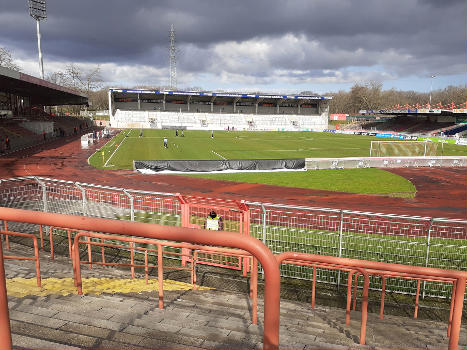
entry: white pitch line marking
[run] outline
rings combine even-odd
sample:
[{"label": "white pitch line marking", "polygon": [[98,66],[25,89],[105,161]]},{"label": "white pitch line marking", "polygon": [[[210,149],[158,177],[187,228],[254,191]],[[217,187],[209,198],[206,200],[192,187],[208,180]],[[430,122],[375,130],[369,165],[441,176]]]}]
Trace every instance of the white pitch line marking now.
[{"label": "white pitch line marking", "polygon": [[218,153],[213,150],[211,152],[218,156],[219,157],[225,160],[226,160],[228,159],[224,157]]},{"label": "white pitch line marking", "polygon": [[[113,152],[109,158],[104,165],[104,167],[108,167],[108,165],[107,165],[110,160],[114,155],[126,139],[126,138],[125,136],[118,146]],[[113,166],[115,165],[110,165]]]}]

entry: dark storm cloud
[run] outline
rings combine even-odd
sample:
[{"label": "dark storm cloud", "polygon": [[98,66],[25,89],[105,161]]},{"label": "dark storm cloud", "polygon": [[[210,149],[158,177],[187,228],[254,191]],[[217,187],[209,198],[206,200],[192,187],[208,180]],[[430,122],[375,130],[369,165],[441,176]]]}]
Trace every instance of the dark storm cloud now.
[{"label": "dark storm cloud", "polygon": [[[42,25],[44,53],[57,61],[150,65],[154,67],[166,67],[168,60],[168,34],[171,22],[176,26],[179,69],[194,73],[229,71],[236,74],[241,68],[251,76],[263,77],[273,70],[301,70],[303,74],[325,70],[337,70],[349,67],[363,67],[382,66],[398,74],[427,74],[435,68],[439,71],[450,71],[459,69],[465,61],[465,32],[466,0],[301,0],[285,1],[269,0],[247,1],[218,0],[184,1],[179,0],[145,1],[47,0],[48,19]],[[36,54],[35,22],[27,13],[27,1],[14,1],[0,0],[2,30],[0,32],[0,44],[32,56]],[[255,42],[278,45],[275,50],[269,49],[267,58],[260,59],[248,53]],[[228,45],[223,49],[224,43],[247,43],[251,46],[235,46],[237,62],[229,60]]]}]

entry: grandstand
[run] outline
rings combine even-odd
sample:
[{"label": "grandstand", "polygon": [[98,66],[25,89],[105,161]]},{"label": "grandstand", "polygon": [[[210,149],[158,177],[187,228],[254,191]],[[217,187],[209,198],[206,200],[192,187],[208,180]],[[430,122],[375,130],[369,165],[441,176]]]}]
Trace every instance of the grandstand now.
[{"label": "grandstand", "polygon": [[138,128],[212,130],[225,130],[229,129],[242,130],[315,131],[321,131],[328,128],[329,108],[329,101],[332,97],[301,95],[273,95],[261,94],[198,92],[109,89],[109,109],[111,126],[117,128]]},{"label": "grandstand", "polygon": [[461,122],[465,120],[451,116],[436,116],[398,115],[393,117],[382,117],[378,120],[363,120],[342,126],[340,130],[361,130],[377,132],[396,132],[414,135],[422,135],[426,136],[439,135],[443,135],[442,132],[446,135],[453,135],[466,129],[466,124]]},{"label": "grandstand", "polygon": [[[348,118],[359,123],[349,125],[347,129],[354,129],[378,131],[403,132],[409,134],[414,134],[428,136],[438,135],[443,136],[451,136],[463,133],[467,128],[467,110],[464,103],[459,106],[453,106],[448,109],[442,109],[440,103],[438,108],[411,108],[407,105],[404,109],[399,106],[384,110],[360,110],[361,116]],[[375,115],[384,116],[376,119]]]},{"label": "grandstand", "polygon": [[[2,67],[0,67],[0,153],[7,153],[39,144],[57,137],[77,134],[91,127],[91,120],[69,116],[53,115],[44,111],[44,106],[81,105],[87,104],[88,100],[86,96],[66,87],[60,86],[44,80],[19,72]],[[8,147],[5,143],[8,138]]]}]

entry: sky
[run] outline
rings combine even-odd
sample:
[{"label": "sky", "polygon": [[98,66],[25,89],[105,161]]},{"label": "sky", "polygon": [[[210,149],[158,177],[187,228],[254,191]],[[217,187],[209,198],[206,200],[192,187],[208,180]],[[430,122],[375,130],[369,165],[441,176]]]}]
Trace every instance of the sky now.
[{"label": "sky", "polygon": [[[47,19],[41,22],[42,46],[45,75],[62,70],[72,62],[84,71],[100,66],[104,85],[112,87],[169,86],[169,31],[172,23],[176,31],[177,85],[178,89],[197,88],[209,91],[231,91],[285,93],[313,92],[323,94],[327,92],[347,91],[354,85],[374,81],[382,83],[383,89],[412,90],[422,92],[444,88],[450,85],[466,86],[467,4],[465,0],[162,0],[100,0],[47,0]],[[24,73],[39,76],[38,52],[35,20],[29,16],[27,0],[0,0],[0,46],[9,50]]]}]

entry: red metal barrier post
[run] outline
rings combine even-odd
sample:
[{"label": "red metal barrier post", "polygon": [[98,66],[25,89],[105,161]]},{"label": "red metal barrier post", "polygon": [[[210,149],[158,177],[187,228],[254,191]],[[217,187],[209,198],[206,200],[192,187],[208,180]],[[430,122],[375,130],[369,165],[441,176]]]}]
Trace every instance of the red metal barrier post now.
[{"label": "red metal barrier post", "polygon": [[6,350],[12,350],[12,344],[9,315],[7,294],[6,287],[6,283],[4,266],[3,259],[3,252],[2,241],[0,238],[0,348]]},{"label": "red metal barrier post", "polygon": [[4,234],[6,238],[10,235],[15,236],[31,238],[33,240],[34,252],[34,257],[14,256],[9,256],[3,255],[3,259],[26,260],[34,260],[35,262],[36,273],[37,285],[39,287],[41,287],[41,283],[40,264],[39,255],[38,242],[36,236],[33,234],[14,232],[10,231],[6,232],[0,230],[0,234]]}]

